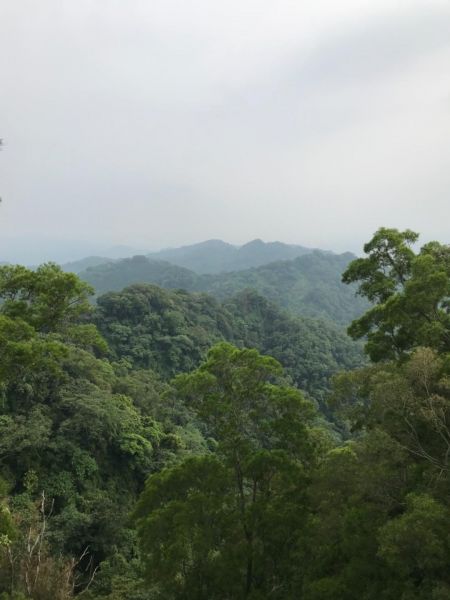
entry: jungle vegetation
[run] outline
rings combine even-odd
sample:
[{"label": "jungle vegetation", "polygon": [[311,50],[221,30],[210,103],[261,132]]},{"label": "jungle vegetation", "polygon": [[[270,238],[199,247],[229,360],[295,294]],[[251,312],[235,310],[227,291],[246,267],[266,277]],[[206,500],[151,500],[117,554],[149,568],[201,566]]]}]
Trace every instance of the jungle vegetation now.
[{"label": "jungle vegetation", "polygon": [[81,278],[93,286],[99,295],[111,291],[119,291],[126,287],[136,283],[150,283],[169,289],[181,289],[194,292],[207,292],[222,301],[250,287],[272,302],[298,316],[326,319],[335,323],[346,326],[352,320],[360,316],[370,306],[364,298],[355,296],[356,287],[352,284],[349,286],[342,283],[341,274],[355,257],[349,253],[337,255],[320,251],[314,251],[290,260],[281,260],[256,267],[233,272],[210,275],[200,275],[193,271],[167,262],[141,256],[108,263],[89,268],[79,274]]},{"label": "jungle vegetation", "polygon": [[[32,270],[19,266],[0,266],[0,599],[5,600],[64,600],[78,596],[87,600],[379,600],[450,600],[450,247],[434,241],[417,250],[417,233],[381,228],[364,247],[365,256],[346,263],[342,278],[356,288],[368,308],[349,325],[350,343],[336,327],[305,316],[292,316],[254,291],[245,290],[221,302],[208,295],[139,284],[92,299],[93,289],[78,277],[51,263]],[[358,343],[364,346],[367,359],[363,361]]]}]

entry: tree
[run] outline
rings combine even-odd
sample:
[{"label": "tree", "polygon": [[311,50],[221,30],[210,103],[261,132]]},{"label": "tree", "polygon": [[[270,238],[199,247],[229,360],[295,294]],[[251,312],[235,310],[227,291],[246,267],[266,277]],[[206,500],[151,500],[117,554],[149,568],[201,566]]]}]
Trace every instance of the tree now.
[{"label": "tree", "polygon": [[404,591],[404,597],[420,598],[421,599],[436,598],[444,600],[450,597],[450,544],[449,527],[450,511],[448,507],[427,494],[416,494],[408,494],[406,501],[406,509],[403,514],[389,521],[381,528],[379,533],[380,547],[379,554],[396,573]]},{"label": "tree", "polygon": [[11,318],[19,318],[33,326],[37,331],[45,333],[66,331],[72,325],[91,312],[92,308],[89,302],[89,297],[93,292],[92,288],[72,273],[66,273],[56,264],[49,263],[40,266],[35,271],[19,265],[8,265],[0,267],[0,298],[3,302],[0,309],[1,313]]},{"label": "tree", "polygon": [[361,365],[365,362],[361,344],[355,343],[340,328],[322,320],[292,316],[253,291],[247,290],[221,304],[209,295],[165,290],[155,286],[140,284],[98,297],[95,321],[108,343],[114,358],[129,361],[134,367],[156,371],[165,378],[196,369],[205,358],[209,348],[221,341],[226,341],[240,347],[257,348],[261,353],[275,357],[283,366],[295,385],[309,394],[323,406],[323,401],[330,388],[331,375],[340,370]]},{"label": "tree", "polygon": [[450,351],[450,247],[436,242],[427,243],[416,255],[411,247],[418,239],[418,234],[408,230],[401,232],[395,229],[380,228],[364,247],[367,258],[359,258],[351,262],[341,278],[348,284],[357,282],[359,286],[358,293],[374,304],[363,316],[352,322],[347,332],[355,339],[367,337],[366,350],[372,360],[376,361],[402,358],[417,346],[428,346],[442,352]]},{"label": "tree", "polygon": [[282,374],[280,365],[273,358],[261,356],[256,350],[240,350],[228,344],[220,344],[211,350],[205,363],[193,373],[177,377],[174,383],[176,389],[204,425],[207,435],[214,439],[215,450],[212,455],[189,459],[177,466],[150,477],[138,503],[135,515],[144,560],[149,578],[159,585],[161,598],[211,599],[216,598],[289,598],[293,593],[291,588],[293,563],[299,535],[306,518],[305,484],[308,472],[315,458],[314,437],[310,430],[315,415],[312,407],[297,390],[276,383]]},{"label": "tree", "polygon": [[450,248],[435,242],[427,244],[416,253],[412,248],[418,238],[416,233],[382,228],[364,248],[367,257],[353,261],[342,277],[346,283],[359,283],[359,293],[375,304],[363,316],[352,323],[348,331],[354,338],[367,337],[366,350],[374,363],[356,371],[339,374],[335,379],[333,400],[348,427],[349,441],[343,447],[332,450],[314,473],[309,493],[316,509],[305,545],[310,552],[302,593],[303,600],[378,600],[421,600],[450,598],[450,582],[448,574],[450,451],[449,340]]},{"label": "tree", "polygon": [[[126,392],[127,385],[118,385],[120,377],[111,363],[103,357],[107,348],[93,323],[89,322],[92,307],[87,300],[91,289],[74,275],[65,273],[54,265],[45,265],[33,271],[20,266],[0,268],[0,473],[8,482],[14,502],[20,503],[30,473],[37,482],[33,494],[43,489],[54,504],[51,535],[47,538],[49,555],[80,556],[88,544],[90,555],[96,563],[107,557],[116,545],[129,549],[134,543],[126,523],[127,516],[149,472],[164,462],[166,454],[158,449],[166,434],[162,427],[151,415],[149,406],[145,417]],[[144,404],[146,390],[139,390],[140,401]]]},{"label": "tree", "polygon": [[351,427],[352,431],[362,431],[383,430],[416,460],[421,463],[422,467],[441,477],[450,475],[450,413],[449,368],[448,360],[429,348],[418,348],[412,352],[408,360],[401,363],[378,364],[350,373],[342,373],[335,380],[334,402]]}]

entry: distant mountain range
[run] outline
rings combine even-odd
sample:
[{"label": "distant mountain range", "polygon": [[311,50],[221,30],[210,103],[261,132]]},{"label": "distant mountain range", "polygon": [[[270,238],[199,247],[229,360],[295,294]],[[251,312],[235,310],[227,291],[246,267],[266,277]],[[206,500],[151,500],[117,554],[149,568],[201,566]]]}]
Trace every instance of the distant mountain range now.
[{"label": "distant mountain range", "polygon": [[269,300],[297,315],[307,317],[324,318],[340,325],[345,325],[365,311],[368,305],[365,300],[355,295],[355,287],[342,284],[341,276],[348,263],[356,257],[350,253],[340,254],[277,242],[267,242],[257,239],[241,246],[235,246],[220,240],[210,240],[200,243],[127,258],[117,259],[95,255],[61,265],[64,270],[76,273],[95,288],[97,296],[109,291],[119,291],[128,286],[139,283],[151,283],[167,289],[183,289],[190,292],[206,292],[221,300],[225,300],[246,289],[253,289]]},{"label": "distant mountain range", "polygon": [[[159,261],[166,261],[172,264],[189,269],[199,274],[213,274],[237,271],[259,266],[280,260],[289,260],[309,253],[314,250],[298,245],[294,245],[277,242],[264,242],[258,238],[241,246],[233,245],[223,241],[214,239],[195,244],[174,248],[170,248],[146,254],[148,258]],[[89,267],[93,267],[117,260],[117,253],[113,258],[102,256],[89,256],[80,260],[69,262],[62,265],[64,270],[78,273]],[[122,258],[130,254],[124,252]]]},{"label": "distant mountain range", "polygon": [[298,245],[292,245],[279,242],[264,242],[258,238],[241,246],[235,246],[220,240],[210,240],[197,244],[159,251],[147,255],[149,258],[166,261],[181,267],[185,267],[199,274],[215,274],[225,272],[237,271],[259,266],[276,261],[293,259],[311,252],[311,249]]},{"label": "distant mountain range", "polygon": [[355,288],[341,283],[341,275],[350,261],[355,257],[350,252],[338,255],[315,250],[290,260],[282,260],[238,271],[215,274],[199,274],[192,270],[163,261],[141,256],[106,263],[91,267],[79,273],[80,277],[93,285],[98,294],[110,291],[117,291],[136,283],[152,283],[168,289],[184,289],[188,291],[207,292],[220,299],[228,298],[245,289],[253,289],[270,300],[298,315],[328,319],[344,326],[367,309],[367,303],[355,295]]}]

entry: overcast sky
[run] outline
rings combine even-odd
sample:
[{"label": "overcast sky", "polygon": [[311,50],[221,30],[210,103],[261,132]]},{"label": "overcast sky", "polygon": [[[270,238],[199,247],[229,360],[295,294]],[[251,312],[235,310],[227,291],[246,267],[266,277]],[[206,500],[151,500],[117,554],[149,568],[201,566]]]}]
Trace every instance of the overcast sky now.
[{"label": "overcast sky", "polygon": [[257,237],[331,249],[359,251],[364,241],[381,225],[416,229],[427,239],[450,242],[450,0],[133,0],[0,0],[0,135],[5,141],[0,157],[0,260],[36,261],[51,258],[69,259],[118,244],[151,249],[217,238],[239,244]]}]

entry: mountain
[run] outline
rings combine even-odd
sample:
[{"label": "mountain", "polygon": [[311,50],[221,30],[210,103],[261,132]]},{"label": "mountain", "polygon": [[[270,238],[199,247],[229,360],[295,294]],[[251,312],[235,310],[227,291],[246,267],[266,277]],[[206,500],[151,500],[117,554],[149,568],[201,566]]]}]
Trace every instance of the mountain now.
[{"label": "mountain", "polygon": [[210,240],[196,244],[172,249],[166,249],[147,255],[150,259],[167,261],[175,265],[187,268],[199,274],[215,274],[242,270],[280,260],[292,259],[312,251],[302,246],[285,244],[280,242],[272,242],[266,243],[258,238],[242,246],[235,246],[220,240]]},{"label": "mountain", "polygon": [[166,261],[178,266],[187,268],[199,274],[210,273],[216,273],[227,270],[238,250],[238,248],[228,243],[218,240],[209,240],[196,244],[174,248],[164,249],[158,252],[153,253],[146,255],[151,259],[161,261]]},{"label": "mountain", "polygon": [[149,259],[145,256],[139,255],[132,257],[91,267],[79,273],[80,277],[92,285],[98,294],[110,291],[118,291],[130,285],[138,283],[152,283],[168,289],[175,289],[180,288],[195,291],[201,287],[201,277],[192,271],[172,264],[168,262]]},{"label": "mountain", "polygon": [[65,263],[61,266],[64,271],[69,272],[79,273],[91,267],[95,267],[107,263],[114,262],[114,259],[109,258],[100,256],[89,256],[79,260]]},{"label": "mountain", "polygon": [[90,268],[80,273],[80,277],[94,286],[98,294],[110,291],[117,291],[136,283],[152,283],[168,289],[183,289],[188,291],[207,292],[222,300],[228,298],[245,289],[253,289],[273,302],[297,315],[324,318],[345,326],[367,309],[367,303],[355,295],[355,288],[341,283],[341,274],[354,256],[349,253],[338,255],[314,251],[292,260],[274,262],[257,268],[212,275],[200,275],[190,270],[166,262],[153,260],[143,256],[139,256]]},{"label": "mountain", "polygon": [[220,299],[225,299],[244,289],[253,289],[273,302],[297,315],[329,319],[339,324],[346,325],[365,311],[368,306],[366,301],[355,295],[356,288],[342,283],[341,276],[347,266],[355,257],[351,252],[338,255],[317,251],[310,253],[292,260],[280,261],[243,271],[223,274],[219,276],[207,276],[203,278],[202,289]]}]

